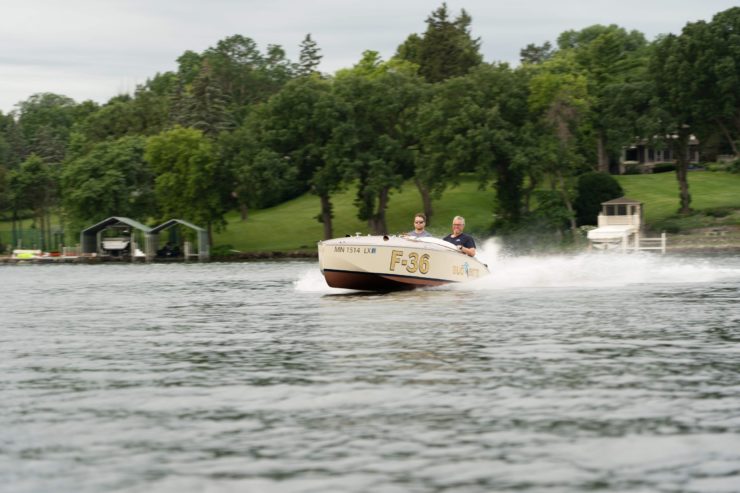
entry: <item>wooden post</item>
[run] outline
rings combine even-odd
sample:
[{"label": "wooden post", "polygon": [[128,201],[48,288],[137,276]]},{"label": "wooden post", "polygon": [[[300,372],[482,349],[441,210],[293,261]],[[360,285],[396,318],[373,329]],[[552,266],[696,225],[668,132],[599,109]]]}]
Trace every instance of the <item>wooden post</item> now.
[{"label": "wooden post", "polygon": [[147,233],[145,237],[146,248],[145,255],[145,262],[153,262],[156,252],[158,248],[157,243],[158,235]]},{"label": "wooden post", "polygon": [[136,260],[136,250],[137,248],[135,236],[134,232],[134,228],[131,228],[130,241],[130,250],[131,262],[135,262]]}]

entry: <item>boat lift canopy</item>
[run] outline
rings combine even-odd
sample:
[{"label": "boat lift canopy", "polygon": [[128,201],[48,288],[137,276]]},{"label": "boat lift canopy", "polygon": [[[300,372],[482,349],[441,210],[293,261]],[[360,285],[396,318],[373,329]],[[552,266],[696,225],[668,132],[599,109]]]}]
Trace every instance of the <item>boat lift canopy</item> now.
[{"label": "boat lift canopy", "polygon": [[151,233],[151,228],[130,218],[124,217],[113,216],[83,230],[80,238],[81,254],[97,254],[101,245],[100,234],[105,230],[112,227],[128,227],[131,231],[130,236],[133,236],[135,231],[138,230],[146,234]]},{"label": "boat lift canopy", "polygon": [[[100,254],[107,250],[123,251],[125,249],[130,248],[133,255],[136,244],[134,235],[137,230],[145,234],[145,255],[148,261],[154,258],[159,244],[159,235],[162,231],[177,225],[182,225],[196,231],[198,240],[197,253],[199,260],[208,260],[210,252],[207,230],[182,219],[171,219],[153,228],[147,226],[135,220],[125,217],[113,216],[85,229],[81,232],[80,243],[81,248],[80,253],[84,255]],[[102,232],[109,228],[116,228],[129,230],[125,235],[114,238],[102,239]]]},{"label": "boat lift canopy", "polygon": [[[207,230],[182,219],[171,219],[151,229],[147,236],[147,257],[150,261],[158,249],[159,241],[159,234],[163,231],[179,224],[187,227],[197,232],[198,245],[197,254],[199,260],[209,260],[209,243]],[[191,253],[187,251],[185,253],[186,257]]]}]

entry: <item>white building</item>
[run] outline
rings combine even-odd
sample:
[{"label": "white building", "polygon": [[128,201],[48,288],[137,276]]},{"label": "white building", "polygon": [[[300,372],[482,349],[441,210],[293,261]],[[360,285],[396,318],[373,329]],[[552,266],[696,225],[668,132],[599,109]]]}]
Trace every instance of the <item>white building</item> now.
[{"label": "white building", "polygon": [[588,232],[587,237],[589,241],[589,249],[594,248],[604,250],[617,250],[623,252],[645,250],[659,250],[664,254],[666,250],[666,234],[662,233],[660,237],[652,238],[647,238],[642,235],[643,217],[643,204],[638,201],[624,197],[601,203],[602,211],[598,217],[598,227]]},{"label": "white building", "polygon": [[602,203],[602,211],[598,217],[598,227],[588,232],[589,247],[606,250],[611,249],[620,249],[624,251],[631,249],[637,250],[640,246],[640,233],[642,226],[642,202],[624,197]]}]

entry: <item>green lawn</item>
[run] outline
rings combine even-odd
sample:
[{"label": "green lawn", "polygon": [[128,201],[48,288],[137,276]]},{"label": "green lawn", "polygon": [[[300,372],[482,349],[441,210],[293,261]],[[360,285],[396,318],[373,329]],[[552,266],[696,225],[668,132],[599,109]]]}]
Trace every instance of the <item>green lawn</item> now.
[{"label": "green lawn", "polygon": [[[235,211],[227,216],[228,224],[226,230],[214,235],[214,245],[230,245],[234,249],[242,251],[313,249],[323,235],[323,226],[316,218],[320,211],[319,197],[308,194],[269,209],[252,211],[245,223]],[[434,214],[429,230],[438,235],[447,234],[454,215],[463,215],[468,225],[466,231],[474,233],[489,229],[493,220],[492,212],[493,194],[492,190],[480,191],[474,178],[464,178],[459,186],[449,189],[440,200],[434,203]],[[407,182],[401,191],[393,191],[386,214],[390,233],[406,232],[412,228],[414,213],[423,211],[420,196],[414,184]],[[332,199],[334,210],[334,236],[359,233],[365,234],[369,232],[366,222],[356,218],[357,211],[354,205],[355,190],[351,189],[335,195]]]},{"label": "green lawn", "polygon": [[[678,183],[674,172],[667,173],[640,175],[624,175],[616,177],[625,191],[626,196],[644,203],[644,218],[647,224],[663,221],[676,214],[679,207],[679,194]],[[732,174],[724,172],[690,171],[688,175],[689,191],[692,198],[691,207],[698,211],[723,207],[740,209],[740,174]]]},{"label": "green lawn", "polygon": [[[237,251],[280,251],[304,249],[313,250],[317,241],[323,237],[323,226],[315,219],[320,210],[319,198],[308,194],[272,208],[252,211],[247,221],[241,221],[236,211],[227,215],[228,226],[225,230],[214,234],[215,247],[229,245]],[[669,223],[678,225],[680,229],[704,226],[709,221],[708,216],[698,214],[688,218],[675,218],[678,207],[678,184],[674,173],[626,175],[616,177],[624,189],[627,197],[643,202],[645,222],[660,229]],[[432,233],[441,236],[448,233],[452,217],[459,214],[467,218],[467,232],[482,237],[489,230],[493,220],[492,212],[494,193],[491,189],[480,191],[474,177],[464,177],[459,186],[447,190],[441,199],[434,202],[435,215],[429,228]],[[689,185],[692,198],[692,208],[699,211],[722,208],[740,210],[740,175],[723,172],[693,171],[689,173]],[[412,228],[413,215],[422,210],[421,199],[415,186],[408,181],[401,191],[392,191],[387,215],[390,233],[400,233]],[[356,218],[356,209],[353,203],[355,191],[351,188],[332,197],[335,212],[334,225],[334,236],[357,233],[368,234],[367,223]],[[11,222],[0,222],[0,240],[9,241]],[[735,214],[723,219],[740,223],[740,214]],[[28,227],[31,221],[25,221],[24,228]]]},{"label": "green lawn", "polygon": [[[242,222],[235,212],[229,215],[227,229],[214,237],[214,245],[229,245],[240,251],[312,249],[323,234],[322,226],[315,218],[320,209],[319,199],[312,195],[306,195],[269,209],[254,211],[246,222]],[[467,225],[466,231],[482,237],[492,224],[493,190],[480,191],[474,178],[468,176],[457,186],[446,191],[441,199],[434,202],[435,215],[429,228],[432,233],[441,236],[448,233],[452,217],[459,214],[466,217]],[[678,184],[674,173],[616,176],[627,196],[645,203],[644,215],[647,225],[655,224],[659,226],[676,214],[678,207]],[[689,185],[692,196],[692,207],[698,211],[723,207],[740,210],[740,175],[721,172],[693,171],[689,173]],[[387,212],[389,231],[394,234],[411,229],[414,213],[422,210],[421,199],[414,185],[408,181],[401,191],[393,191]],[[332,197],[335,212],[334,227],[335,237],[355,233],[368,234],[366,222],[357,220],[353,189]],[[702,226],[702,220],[695,217],[681,220],[685,228]]]}]

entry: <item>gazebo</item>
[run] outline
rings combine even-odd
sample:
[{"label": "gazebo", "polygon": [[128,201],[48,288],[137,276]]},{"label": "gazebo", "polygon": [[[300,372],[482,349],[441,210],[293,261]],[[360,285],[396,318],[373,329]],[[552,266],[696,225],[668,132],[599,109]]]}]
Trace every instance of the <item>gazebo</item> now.
[{"label": "gazebo", "polygon": [[601,203],[602,211],[598,217],[598,227],[588,232],[589,248],[595,248],[603,250],[621,250],[621,252],[647,250],[658,250],[662,253],[666,252],[667,239],[664,231],[660,237],[647,238],[642,235],[643,217],[643,204],[636,200],[623,197]]},{"label": "gazebo", "polygon": [[602,203],[602,211],[598,216],[598,227],[588,232],[587,236],[591,247],[605,250],[619,248],[624,252],[631,248],[637,251],[640,247],[640,232],[642,224],[642,202],[625,197],[621,197]]}]

